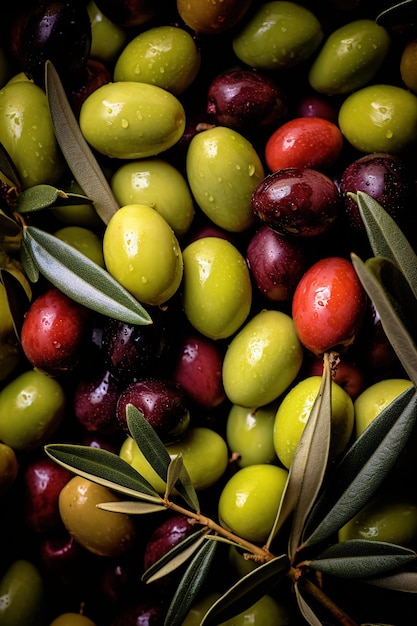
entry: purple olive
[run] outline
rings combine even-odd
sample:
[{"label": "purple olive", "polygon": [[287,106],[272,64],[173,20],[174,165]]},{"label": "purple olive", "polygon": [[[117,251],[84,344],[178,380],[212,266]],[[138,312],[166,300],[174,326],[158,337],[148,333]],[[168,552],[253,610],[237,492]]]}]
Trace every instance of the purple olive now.
[{"label": "purple olive", "polygon": [[312,237],[326,233],[337,219],[340,209],[340,200],[339,191],[335,183],[324,174],[316,170],[311,169],[287,168],[273,173],[264,178],[254,191],[252,197],[252,207],[255,214],[267,225],[280,233],[300,237]]},{"label": "purple olive", "polygon": [[214,78],[209,87],[207,99],[207,113],[211,121],[216,124],[226,126],[243,134],[248,133],[267,131],[278,126],[287,114],[287,106],[284,94],[273,80],[257,71],[249,70],[236,70],[224,73]]},{"label": "purple olive", "polygon": [[264,225],[254,234],[249,243],[247,250],[246,257],[251,274],[258,289],[268,300],[277,302],[290,300],[297,285],[307,266],[306,252],[299,240],[283,235]]},{"label": "purple olive", "polygon": [[120,431],[119,425],[116,419],[116,406],[120,393],[120,389],[118,383],[108,370],[93,370],[89,374],[83,373],[82,377],[77,384],[74,393],[74,412],[78,421],[85,431],[91,433],[110,434]]},{"label": "purple olive", "polygon": [[365,228],[357,205],[353,199],[348,196],[349,192],[363,191],[372,197],[397,221],[401,224],[409,216],[415,201],[413,178],[406,164],[399,155],[385,153],[372,153],[359,158],[348,165],[340,177],[340,188],[344,209],[344,214],[350,227],[355,231],[364,232]]}]

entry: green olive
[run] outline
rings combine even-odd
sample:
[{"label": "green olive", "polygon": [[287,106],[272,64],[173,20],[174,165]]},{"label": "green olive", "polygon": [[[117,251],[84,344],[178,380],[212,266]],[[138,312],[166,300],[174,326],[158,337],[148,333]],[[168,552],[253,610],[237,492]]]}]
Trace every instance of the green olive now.
[{"label": "green olive", "polygon": [[233,455],[237,455],[237,466],[242,467],[253,464],[266,463],[274,463],[278,460],[276,455],[273,437],[275,417],[277,407],[277,403],[272,403],[266,406],[252,409],[236,405],[232,405],[227,418],[226,429],[226,438],[229,448]]},{"label": "green olive", "polygon": [[[86,203],[87,204],[63,205],[51,209],[53,214],[58,220],[64,224],[79,226],[92,229],[102,229],[103,223],[92,204]],[[85,195],[79,184],[73,179],[64,187],[64,192]]]},{"label": "green olive", "polygon": [[280,466],[265,464],[249,465],[240,469],[227,481],[220,495],[218,506],[219,520],[222,526],[235,534],[252,542],[259,543],[265,542],[273,526],[288,477],[288,471]]},{"label": "green olive", "polygon": [[103,85],[91,93],[82,104],[79,121],[82,133],[91,146],[99,152],[110,157],[124,159],[134,159],[157,155],[171,147],[181,138],[185,129],[185,112],[181,103],[174,95],[158,86],[131,81],[121,81]]},{"label": "green olive", "polygon": [[143,303],[157,306],[164,303],[175,294],[181,282],[183,270],[183,261],[180,247],[173,231],[165,219],[155,209],[139,203],[122,207],[114,214],[107,225],[103,240],[103,249],[105,264],[108,272],[139,300]]},{"label": "green olive", "polygon": [[346,98],[340,108],[338,121],[340,129],[348,142],[359,151],[366,153],[379,152],[402,153],[416,142],[417,132],[417,96],[405,89],[397,86],[385,84],[374,84],[358,90]]},{"label": "green olive", "polygon": [[249,320],[246,324],[231,341],[225,355],[223,363],[223,382],[226,394],[232,403],[249,408],[262,406],[274,401],[286,390],[293,381],[298,373],[302,363],[303,355],[303,349],[296,333],[292,318],[285,313],[275,310],[263,310]]},{"label": "green olive", "polygon": [[194,217],[194,208],[193,199],[187,182],[179,170],[167,161],[159,158],[151,158],[138,160],[121,165],[114,173],[111,180],[112,190],[120,206],[131,204],[145,204],[153,208],[164,217],[173,230],[177,237],[182,237],[189,229]]},{"label": "green olive", "polygon": [[248,66],[258,69],[267,70],[273,70],[291,67],[297,65],[310,58],[320,44],[323,38],[323,31],[320,23],[316,16],[308,9],[294,2],[276,0],[262,4],[233,38],[233,49],[237,57]]},{"label": "green olive", "polygon": [[58,381],[37,370],[30,370],[20,374],[5,386],[0,392],[0,440],[17,451],[27,451],[32,450],[46,442],[62,421],[65,407],[65,396],[63,388]]},{"label": "green olive", "polygon": [[9,446],[0,442],[0,498],[5,494],[14,483],[18,475],[19,465],[15,451]]},{"label": "green olive", "polygon": [[226,338],[232,335],[244,322],[249,314],[252,296],[252,290],[249,271],[244,258],[234,245],[227,240],[217,237],[204,237],[191,243],[183,250],[184,270],[183,293],[183,303],[185,314],[193,327],[206,336],[215,339]]},{"label": "green olive", "polygon": [[21,350],[20,352],[19,342],[14,330],[13,321],[9,307],[6,291],[4,285],[0,282],[0,381],[5,380],[16,368],[20,360]]},{"label": "green olive", "polygon": [[99,59],[104,62],[107,63],[115,60],[125,44],[127,37],[127,33],[125,29],[108,19],[100,10],[94,0],[90,0],[87,4],[87,10],[90,18],[91,26],[91,41],[90,56]]},{"label": "green olive", "polygon": [[370,82],[382,64],[387,55],[390,48],[390,37],[386,29],[369,19],[362,19],[345,24],[330,34],[312,65],[309,75],[309,82],[316,91],[330,95],[345,94],[358,89]]},{"label": "green olive", "polygon": [[62,614],[57,617],[51,622],[49,626],[96,626],[95,622],[86,616],[80,613],[72,613],[68,612]]},{"label": "green olive", "polygon": [[214,34],[221,33],[237,24],[243,17],[250,6],[252,0],[194,0],[191,2],[188,0],[176,0],[177,10],[181,18],[191,29],[197,33]]},{"label": "green olive", "polygon": [[10,82],[0,92],[0,141],[11,157],[17,169],[23,188],[43,183],[52,184],[58,181],[64,170],[64,161],[56,140],[45,92],[38,86],[30,81]]},{"label": "green olive", "polygon": [[98,235],[91,230],[80,226],[67,226],[55,231],[54,235],[61,240],[77,249],[91,260],[102,267],[104,267],[103,247],[102,242]]},{"label": "green olive", "polygon": [[107,502],[117,502],[121,499],[107,488],[79,476],[75,476],[64,486],[59,495],[59,510],[62,521],[66,529],[76,540],[82,546],[89,551],[100,556],[114,557],[127,553],[132,547],[135,541],[137,533],[133,518],[125,514],[111,512],[100,508],[96,505]]},{"label": "green olive", "polygon": [[190,142],[186,159],[187,178],[193,195],[200,208],[213,223],[228,231],[235,232],[241,232],[249,228],[253,224],[255,219],[251,203],[251,197],[254,190],[264,177],[264,170],[260,159],[252,144],[239,133],[229,128],[219,126],[197,133]]},{"label": "green olive", "polygon": [[42,614],[45,596],[43,579],[37,567],[31,562],[25,559],[18,559],[13,562],[6,571],[0,582],[0,624],[3,626],[34,626],[40,623],[39,620]]},{"label": "green olive", "polygon": [[201,63],[200,53],[191,34],[179,27],[164,25],[148,29],[140,33],[129,42],[124,48],[117,59],[114,70],[114,81],[135,81],[156,85],[171,92],[177,96],[181,94],[191,85],[198,74]]}]

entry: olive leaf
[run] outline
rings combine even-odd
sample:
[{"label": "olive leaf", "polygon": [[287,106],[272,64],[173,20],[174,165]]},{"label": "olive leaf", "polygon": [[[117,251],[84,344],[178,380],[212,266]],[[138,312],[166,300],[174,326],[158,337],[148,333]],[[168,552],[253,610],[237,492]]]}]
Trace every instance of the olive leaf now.
[{"label": "olive leaf", "polygon": [[18,188],[20,188],[21,184],[19,175],[16,167],[12,159],[6,149],[2,143],[0,143],[0,171],[9,182],[13,185]]},{"label": "olive leaf", "polygon": [[77,120],[69,103],[61,81],[57,72],[52,63],[48,60],[45,65],[45,84],[48,103],[57,141],[69,167],[84,193],[93,200],[95,210],[106,225],[112,216],[120,208],[104,175],[102,170],[82,134]]},{"label": "olive leaf", "polygon": [[299,609],[306,621],[310,626],[323,626],[323,622],[318,618],[305,599],[302,594],[300,589],[303,578],[295,584],[294,588]]},{"label": "olive leaf", "polygon": [[200,626],[215,626],[235,616],[250,607],[257,601],[271,590],[287,573],[290,568],[290,562],[287,555],[283,554],[257,567],[241,578],[220,597],[210,608],[201,622]]},{"label": "olive leaf", "polygon": [[76,444],[47,444],[44,449],[47,455],[59,464],[74,473],[87,479],[116,491],[132,497],[160,504],[161,498],[149,482],[144,478],[129,464],[116,454],[103,449]]},{"label": "olive leaf", "polygon": [[168,499],[174,489],[176,484],[180,477],[182,473],[184,466],[182,455],[175,455],[171,460],[167,470],[167,476],[166,487],[165,498]]},{"label": "olive leaf", "polygon": [[12,320],[16,337],[19,338],[25,314],[27,311],[30,301],[29,297],[21,283],[15,275],[6,269],[0,269],[0,281],[4,286],[6,293],[7,302]]},{"label": "olive leaf", "polygon": [[53,186],[45,184],[41,184],[30,187],[18,194],[16,201],[16,209],[18,213],[28,213],[62,205],[81,205],[91,203],[90,199],[83,195],[63,191]]},{"label": "olive leaf", "polygon": [[133,324],[141,325],[151,323],[151,318],[142,305],[104,269],[72,246],[52,235],[35,227],[25,226],[23,232],[24,250],[21,259],[30,281],[35,277],[34,266],[55,286],[75,301],[103,315]]},{"label": "olive leaf", "polygon": [[415,552],[409,548],[386,542],[355,539],[333,544],[323,551],[315,558],[307,560],[305,564],[309,567],[323,573],[345,578],[365,578],[394,570],[407,565],[416,561],[417,556]]},{"label": "olive leaf", "polygon": [[417,571],[414,570],[410,571],[400,571],[380,577],[375,578],[375,577],[368,578],[365,582],[372,585],[390,590],[408,593],[417,593]]},{"label": "olive leaf", "polygon": [[130,515],[142,515],[157,512],[161,512],[167,509],[161,498],[160,503],[143,501],[118,501],[98,503],[96,507],[111,512],[120,513]]},{"label": "olive leaf", "polygon": [[412,385],[395,399],[375,417],[357,440],[353,443],[339,463],[332,471],[311,510],[303,531],[302,546],[310,546],[324,541],[335,533],[361,509],[375,492],[388,474],[404,448],[417,422],[417,391]]},{"label": "olive leaf", "polygon": [[206,541],[202,544],[195,554],[187,568],[179,584],[168,609],[163,626],[181,626],[194,601],[195,598],[206,580],[210,570],[217,547],[218,543]]},{"label": "olive leaf", "polygon": [[19,223],[11,216],[7,215],[4,211],[0,209],[0,232],[2,238],[9,236],[10,237],[14,237],[18,235],[21,231],[21,227]]},{"label": "olive leaf", "polygon": [[378,14],[375,20],[380,26],[395,26],[408,25],[417,21],[417,4],[416,0],[403,0],[403,1],[395,3]]}]

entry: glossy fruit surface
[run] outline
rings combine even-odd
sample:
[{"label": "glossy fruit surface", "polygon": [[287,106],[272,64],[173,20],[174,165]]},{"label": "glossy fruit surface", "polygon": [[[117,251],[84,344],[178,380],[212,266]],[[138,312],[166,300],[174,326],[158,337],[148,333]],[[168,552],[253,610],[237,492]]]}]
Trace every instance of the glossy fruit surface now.
[{"label": "glossy fruit surface", "polygon": [[238,470],[228,481],[221,492],[218,505],[218,512],[221,525],[238,535],[250,541],[260,543],[266,541],[276,516],[288,475],[288,471],[275,465],[263,464],[256,464]]},{"label": "glossy fruit surface", "polygon": [[367,300],[366,295],[351,263],[346,259],[339,257],[327,257],[316,262],[308,269],[296,287],[292,303],[292,316],[299,339],[306,348],[318,356],[323,353],[330,350],[346,350],[354,341],[363,322]]},{"label": "glossy fruit surface", "polygon": [[94,483],[82,477],[74,476],[61,490],[59,498],[59,509],[62,521],[68,531],[82,547],[95,554],[102,556],[112,557],[124,554],[132,548],[136,538],[136,526],[132,518],[125,514],[116,515],[112,512],[106,511],[97,507],[98,504],[106,502],[115,502],[121,500],[115,494],[105,487]]},{"label": "glossy fruit surface", "polygon": [[328,231],[335,222],[339,214],[340,204],[339,192],[336,185],[326,174],[307,167],[292,167],[287,169],[280,169],[264,178],[254,191],[252,195],[252,208],[255,214],[261,219],[263,223],[283,234],[298,237],[312,237],[323,234]]},{"label": "glossy fruit surface", "polygon": [[71,245],[94,262],[104,268],[104,260],[103,256],[102,243],[100,238],[96,233],[89,229],[81,226],[67,226],[55,231],[54,235],[63,241]]},{"label": "glossy fruit surface", "polygon": [[417,93],[417,73],[416,69],[417,61],[417,39],[413,39],[407,43],[402,53],[400,61],[400,71],[401,77],[406,87],[414,93]]},{"label": "glossy fruit surface", "polygon": [[119,55],[114,68],[114,81],[135,81],[155,85],[167,90],[177,96],[183,93],[192,84],[200,69],[201,59],[199,51],[193,38],[189,32],[181,28],[173,26],[156,26],[140,33],[127,44]]},{"label": "glossy fruit surface", "polygon": [[0,439],[16,451],[25,451],[32,450],[45,443],[61,423],[64,413],[66,400],[63,387],[58,381],[36,370],[29,370],[20,374],[6,385],[0,392]]},{"label": "glossy fruit surface", "polygon": [[153,208],[164,217],[179,238],[186,234],[191,225],[195,213],[193,199],[187,182],[179,170],[166,160],[159,158],[137,160],[124,164],[117,168],[112,177],[111,182],[112,190],[120,206],[131,204],[145,204]]},{"label": "glossy fruit surface", "polygon": [[125,29],[108,18],[98,7],[94,0],[90,0],[87,4],[87,9],[91,24],[91,42],[90,57],[101,60],[107,63],[112,62],[117,58],[126,42],[127,36]]},{"label": "glossy fruit surface", "polygon": [[32,562],[25,559],[18,559],[13,561],[3,575],[0,581],[0,623],[4,626],[35,626],[41,618],[43,609],[43,604],[45,599],[44,592],[44,584],[39,570]]},{"label": "glossy fruit surface", "polygon": [[414,143],[417,130],[417,96],[405,89],[394,85],[382,84],[377,84],[365,87],[356,91],[345,99],[340,108],[338,121],[341,132],[352,146],[361,152],[368,153],[377,152],[402,153]]},{"label": "glossy fruit surface", "polygon": [[320,45],[323,35],[321,24],[314,14],[308,9],[293,2],[282,1],[277,0],[262,4],[243,27],[236,34],[233,39],[233,49],[238,59],[250,67],[267,70],[281,69],[294,66],[308,59]]},{"label": "glossy fruit surface", "polygon": [[263,310],[248,321],[232,340],[227,349],[223,364],[223,382],[226,394],[231,402],[238,405],[251,408],[266,405],[274,400],[285,391],[295,378],[301,366],[303,355],[303,349],[297,336],[293,322],[290,316],[280,311],[270,310]]},{"label": "glossy fruit surface", "polygon": [[63,160],[54,133],[45,93],[39,86],[27,80],[10,83],[0,90],[0,141],[9,153],[18,172],[22,187],[27,188],[39,183],[55,184],[64,171]]},{"label": "glossy fruit surface", "polygon": [[204,237],[191,243],[183,250],[184,270],[183,295],[183,302],[185,314],[192,325],[198,331],[209,338],[216,339],[230,337],[243,323],[249,314],[252,296],[252,290],[248,268],[244,258],[233,244],[226,240],[218,237]]},{"label": "glossy fruit surface", "polygon": [[249,228],[253,224],[254,220],[250,202],[252,192],[264,177],[264,170],[260,159],[253,145],[242,135],[230,128],[219,126],[198,133],[194,136],[189,145],[186,159],[187,178],[193,195],[199,207],[213,223],[228,231],[235,232],[241,232]]},{"label": "glossy fruit surface", "polygon": [[187,0],[177,0],[176,4],[178,12],[183,21],[193,30],[197,33],[213,34],[220,33],[231,28],[240,21],[245,14],[251,4],[251,0],[227,0],[220,2],[213,2],[210,0],[199,0],[191,5]]},{"label": "glossy fruit surface", "polygon": [[89,310],[71,299],[58,289],[53,288],[46,291],[33,300],[24,318],[21,333],[21,342],[24,353],[33,366],[52,376],[73,370],[78,363],[89,326],[90,314]]},{"label": "glossy fruit surface", "polygon": [[81,107],[79,122],[82,133],[91,146],[99,152],[110,157],[122,159],[134,159],[157,155],[171,147],[179,140],[185,130],[185,113],[182,105],[176,97],[167,91],[154,85],[132,81],[120,81],[122,82],[107,83],[90,94]]},{"label": "glossy fruit surface", "polygon": [[309,73],[309,82],[316,91],[330,95],[345,94],[351,92],[364,86],[371,81],[381,66],[389,51],[391,42],[389,32],[373,20],[367,19],[360,19],[348,23],[335,30],[329,35],[313,63]]},{"label": "glossy fruit surface", "polygon": [[396,378],[392,378],[379,381],[367,387],[356,399],[354,404],[355,414],[355,427],[356,437],[360,436],[373,419],[393,401],[397,397],[413,384],[408,379]]},{"label": "glossy fruit surface", "polygon": [[62,614],[57,617],[51,622],[49,626],[96,626],[95,622],[94,622],[89,618],[87,616],[80,613],[72,613],[68,612]]},{"label": "glossy fruit surface", "polygon": [[[285,467],[289,468],[293,459],[297,446],[311,412],[312,407],[317,396],[321,381],[321,376],[312,376],[304,379],[295,385],[284,397],[277,410],[274,427],[274,443],[277,456]],[[333,460],[344,451],[350,439],[354,425],[354,409],[351,397],[336,383],[332,382],[332,414],[330,456]]]},{"label": "glossy fruit surface", "polygon": [[277,407],[276,402],[272,404],[257,408],[250,409],[236,405],[232,405],[227,418],[226,429],[226,439],[233,456],[237,455],[237,466],[242,467],[258,464],[272,464],[277,462],[277,458],[274,445],[273,436],[275,417]]},{"label": "glossy fruit surface", "polygon": [[265,157],[267,166],[272,173],[282,169],[295,167],[300,168],[306,167],[321,171],[330,168],[337,160],[341,154],[343,146],[343,135],[336,124],[326,119],[318,117],[298,117],[290,120],[278,127],[268,140],[265,146]]},{"label": "glossy fruit surface", "polygon": [[76,418],[82,429],[89,433],[97,433],[102,435],[111,434],[118,432],[120,428],[116,418],[116,408],[118,399],[120,395],[120,386],[118,382],[106,368],[94,368],[82,373],[75,384],[73,400],[73,410]]},{"label": "glossy fruit surface", "polygon": [[346,524],[340,529],[338,534],[340,542],[355,539],[363,539],[371,541],[381,541],[408,547],[414,548],[417,540],[417,504],[413,498],[394,494],[379,494],[372,499]]},{"label": "glossy fruit surface", "polygon": [[141,204],[131,204],[120,208],[113,216],[107,225],[103,240],[103,250],[106,268],[113,277],[117,280],[142,303],[156,306],[166,302],[177,290],[181,282],[183,270],[183,261],[180,247],[175,235],[165,219],[153,208]]},{"label": "glossy fruit surface", "polygon": [[0,443],[0,499],[10,488],[14,483],[17,477],[19,469],[19,465],[16,454],[12,448],[4,443]]}]

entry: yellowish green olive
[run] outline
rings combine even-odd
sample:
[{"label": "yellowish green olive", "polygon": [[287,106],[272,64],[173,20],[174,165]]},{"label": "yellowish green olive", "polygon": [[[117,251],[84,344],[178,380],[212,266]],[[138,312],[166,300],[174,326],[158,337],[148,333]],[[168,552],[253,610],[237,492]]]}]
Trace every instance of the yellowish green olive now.
[{"label": "yellowish green olive", "polygon": [[153,208],[164,217],[178,238],[183,237],[190,227],[195,214],[193,199],[187,182],[179,170],[169,162],[159,158],[150,158],[137,160],[122,164],[114,173],[111,179],[111,188],[120,206],[131,204],[145,204]]},{"label": "yellowish green olive", "polygon": [[234,456],[236,456],[236,462],[239,467],[244,467],[248,465],[263,463],[274,463],[278,461],[275,450],[273,437],[275,417],[277,406],[276,402],[262,407],[252,408],[243,407],[236,405],[232,405],[227,418],[226,429],[226,438],[229,448]]},{"label": "yellowish green olive", "polygon": [[390,48],[390,37],[386,29],[370,19],[362,19],[345,24],[331,33],[325,42],[312,65],[309,74],[309,82],[316,91],[330,95],[346,94],[362,87],[371,81],[382,64]]},{"label": "yellowish green olive", "polygon": [[137,534],[137,529],[132,517],[125,514],[111,512],[100,508],[96,505],[107,502],[117,502],[121,500],[114,492],[103,486],[92,482],[83,477],[75,476],[64,486],[59,495],[59,510],[62,521],[66,529],[76,540],[82,546],[89,551],[100,556],[113,557],[127,553],[133,547]]},{"label": "yellowish green olive", "polygon": [[358,438],[366,428],[377,416],[383,410],[402,393],[407,389],[412,386],[412,382],[405,378],[388,378],[379,381],[365,388],[354,401],[355,427],[355,434]]},{"label": "yellowish green olive", "polygon": [[0,498],[7,492],[14,483],[18,475],[19,465],[15,451],[9,446],[0,442]]},{"label": "yellowish green olive", "polygon": [[107,63],[115,60],[125,44],[127,37],[127,30],[113,22],[101,12],[94,0],[90,0],[87,4],[87,10],[90,18],[91,26],[91,40],[90,57],[99,59],[104,62]]},{"label": "yellowish green olive", "polygon": [[156,306],[164,303],[175,294],[181,282],[183,271],[183,262],[181,250],[177,239],[173,231],[165,219],[154,209],[146,205],[137,204],[123,206],[114,214],[107,225],[103,240],[103,249],[105,264],[108,271],[118,281],[142,303]]},{"label": "yellowish green olive", "polygon": [[251,197],[254,190],[264,177],[264,171],[262,163],[253,145],[239,133],[229,128],[219,126],[197,133],[191,141],[187,152],[186,163],[187,177],[193,196],[201,209],[213,223],[230,232],[241,232],[249,228],[254,222],[254,215],[251,203]]},{"label": "yellowish green olive", "polygon": [[[63,205],[50,209],[54,215],[62,224],[79,226],[96,230],[101,230],[103,226],[103,223],[92,204],[86,203],[87,204]],[[82,189],[75,179],[72,179],[64,189],[64,192],[85,195]]]},{"label": "yellowish green olive", "polygon": [[204,237],[191,243],[183,250],[184,270],[183,293],[183,303],[185,314],[194,328],[206,336],[215,339],[227,338],[237,331],[244,322],[249,314],[252,297],[252,290],[249,271],[244,258],[234,245],[227,240],[217,237]]},{"label": "yellowish green olive", "polygon": [[88,143],[99,152],[113,158],[134,159],[157,155],[172,147],[181,137],[185,128],[185,112],[181,103],[173,94],[157,86],[133,81],[121,81],[106,84],[93,91],[82,104],[79,119],[80,128]]},{"label": "yellowish green olive", "polygon": [[28,80],[12,82],[0,90],[0,142],[5,148],[11,157],[17,169],[23,188],[43,183],[53,184],[58,181],[64,170],[64,162],[54,132],[45,92],[39,86]]},{"label": "yellowish green olive", "polygon": [[102,242],[98,235],[91,230],[80,226],[67,226],[55,231],[54,235],[61,240],[75,248],[94,262],[104,268],[103,246]]},{"label": "yellowish green olive", "polygon": [[68,612],[62,614],[57,617],[51,622],[49,626],[96,626],[96,623],[86,616],[80,613],[73,613]]},{"label": "yellowish green olive", "polygon": [[12,562],[0,581],[0,624],[3,626],[34,626],[39,623],[43,612],[45,596],[44,583],[39,570],[31,561],[24,559],[19,559]]},{"label": "yellowish green olive", "polygon": [[249,320],[231,341],[225,354],[222,373],[225,392],[232,403],[245,407],[258,407],[268,404],[278,398],[289,386],[294,380],[300,369],[303,357],[303,349],[296,333],[292,319],[288,314],[275,310],[263,310]]},{"label": "yellowish green olive", "polygon": [[177,96],[181,94],[192,84],[200,69],[201,59],[199,51],[191,34],[182,28],[173,26],[165,25],[154,27],[141,32],[128,43],[121,52],[116,62],[114,70],[114,81],[136,81],[156,85],[169,91]]}]

